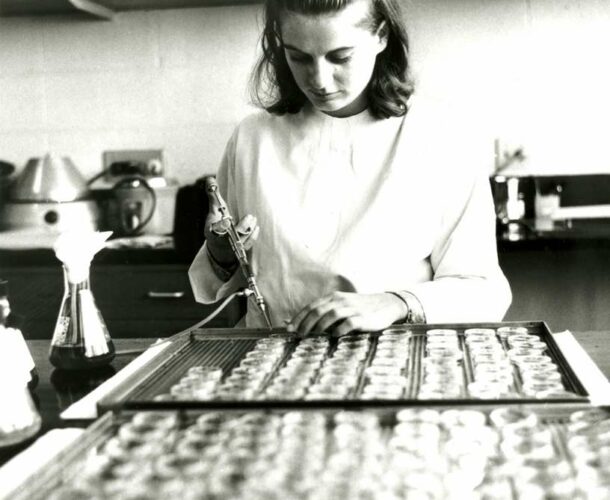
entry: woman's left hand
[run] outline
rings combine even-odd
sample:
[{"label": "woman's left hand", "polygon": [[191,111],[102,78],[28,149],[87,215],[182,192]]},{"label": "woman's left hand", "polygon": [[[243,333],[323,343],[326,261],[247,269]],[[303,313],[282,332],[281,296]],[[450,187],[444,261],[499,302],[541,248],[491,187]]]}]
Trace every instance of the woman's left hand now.
[{"label": "woman's left hand", "polygon": [[363,294],[348,292],[334,292],[316,300],[301,310],[291,321],[288,326],[288,331],[294,331],[304,336],[314,332],[327,332],[336,337],[358,331],[376,331],[387,327],[397,321],[405,318],[408,312],[407,307],[399,298],[389,293]]}]

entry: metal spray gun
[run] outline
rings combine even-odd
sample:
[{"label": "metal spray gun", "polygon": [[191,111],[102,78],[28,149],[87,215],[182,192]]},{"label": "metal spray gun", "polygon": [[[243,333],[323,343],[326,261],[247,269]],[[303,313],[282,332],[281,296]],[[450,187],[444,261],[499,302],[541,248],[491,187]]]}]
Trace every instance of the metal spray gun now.
[{"label": "metal spray gun", "polygon": [[246,251],[234,224],[233,219],[226,204],[218,191],[218,185],[214,177],[206,177],[205,182],[206,190],[209,197],[216,200],[218,209],[222,216],[220,220],[212,224],[211,229],[214,233],[220,236],[227,235],[234,254],[247,281],[247,285],[253,296],[256,304],[261,312],[270,330],[272,326],[264,299],[257,286],[255,276],[248,259]]}]

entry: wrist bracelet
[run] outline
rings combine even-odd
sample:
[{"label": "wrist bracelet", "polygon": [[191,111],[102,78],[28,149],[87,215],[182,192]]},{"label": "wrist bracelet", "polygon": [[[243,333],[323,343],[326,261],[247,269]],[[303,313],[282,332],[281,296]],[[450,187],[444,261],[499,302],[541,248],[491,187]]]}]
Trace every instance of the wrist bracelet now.
[{"label": "wrist bracelet", "polygon": [[385,292],[395,296],[402,300],[407,307],[408,312],[405,318],[404,322],[409,324],[418,323],[426,323],[425,313],[419,300],[413,293],[402,290],[400,291],[391,291]]}]

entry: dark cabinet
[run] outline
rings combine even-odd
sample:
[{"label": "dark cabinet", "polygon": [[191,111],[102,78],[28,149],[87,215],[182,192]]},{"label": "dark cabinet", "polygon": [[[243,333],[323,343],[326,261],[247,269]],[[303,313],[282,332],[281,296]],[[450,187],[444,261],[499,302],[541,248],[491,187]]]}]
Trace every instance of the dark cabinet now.
[{"label": "dark cabinet", "polygon": [[578,246],[569,249],[564,246],[542,248],[508,249],[499,253],[500,264],[510,283],[513,295],[512,303],[505,318],[507,320],[544,320],[554,332],[569,329],[575,331],[608,330],[610,326],[610,247],[605,244],[594,247]]},{"label": "dark cabinet", "polygon": [[[195,303],[187,275],[188,264],[104,265],[93,266],[90,277],[91,287],[98,307],[108,326],[111,336],[115,338],[146,337],[165,337],[190,327],[214,311],[216,304],[206,305]],[[22,321],[21,327],[26,338],[35,339],[51,339],[63,292],[63,279],[61,267],[48,265],[0,268],[0,276],[9,281],[10,302],[13,310]],[[207,325],[217,327],[229,327],[234,325],[245,312],[244,304],[235,300]]]}]

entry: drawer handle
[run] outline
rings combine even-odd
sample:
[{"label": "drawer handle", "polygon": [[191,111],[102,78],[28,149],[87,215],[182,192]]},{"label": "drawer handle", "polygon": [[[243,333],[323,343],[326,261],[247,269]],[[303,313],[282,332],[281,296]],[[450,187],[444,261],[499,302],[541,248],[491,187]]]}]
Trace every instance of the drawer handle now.
[{"label": "drawer handle", "polygon": [[165,292],[151,291],[147,291],[147,297],[153,299],[179,299],[185,296],[185,291],[171,291]]}]

